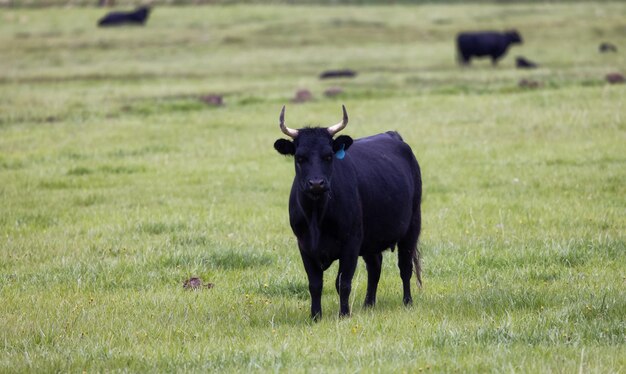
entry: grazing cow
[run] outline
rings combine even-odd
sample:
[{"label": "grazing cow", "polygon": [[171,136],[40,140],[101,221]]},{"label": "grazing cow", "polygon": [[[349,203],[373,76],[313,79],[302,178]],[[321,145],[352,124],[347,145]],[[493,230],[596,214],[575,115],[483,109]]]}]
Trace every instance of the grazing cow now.
[{"label": "grazing cow", "polygon": [[353,277],[359,256],[363,257],[368,271],[368,282],[364,306],[370,307],[375,304],[384,250],[398,248],[398,264],[403,285],[403,301],[406,306],[412,303],[410,284],[412,270],[416,272],[417,284],[421,286],[420,254],[417,247],[421,224],[421,198],[422,188],[420,168],[412,151],[397,132],[392,131],[355,140],[345,135],[333,137],[346,126],[349,118],[343,106],[343,121],[330,127],[308,127],[295,130],[284,125],[284,106],[280,114],[280,129],[293,140],[278,139],[273,146],[280,154],[295,156],[295,178],[292,185],[289,201],[290,225],[295,235],[308,279],[311,298],[311,316],[315,321],[322,316],[321,299],[324,272],[335,260],[339,260],[339,268],[335,283],[340,301],[340,316],[350,315],[349,298]]},{"label": "grazing cow", "polygon": [[519,57],[516,57],[516,67],[522,69],[533,69],[538,67],[538,64],[521,56],[517,56]]},{"label": "grazing cow", "polygon": [[457,45],[459,62],[464,65],[469,65],[473,56],[479,57],[490,56],[492,61],[492,65],[496,65],[498,60],[506,54],[508,48],[511,44],[522,43],[522,39],[520,35],[516,30],[503,33],[489,31],[483,32],[465,32],[457,34]]},{"label": "grazing cow", "polygon": [[99,20],[98,25],[100,27],[120,26],[125,25],[144,25],[148,17],[150,12],[150,7],[142,6],[131,12],[110,12],[104,17]]}]

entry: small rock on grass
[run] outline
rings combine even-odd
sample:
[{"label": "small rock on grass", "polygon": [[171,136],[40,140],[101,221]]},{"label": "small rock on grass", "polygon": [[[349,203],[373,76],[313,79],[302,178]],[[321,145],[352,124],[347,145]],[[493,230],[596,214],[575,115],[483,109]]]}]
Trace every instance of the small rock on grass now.
[{"label": "small rock on grass", "polygon": [[626,81],[625,76],[619,73],[610,73],[606,75],[606,79],[610,84],[614,84],[623,83]]},{"label": "small rock on grass", "polygon": [[224,104],[222,95],[212,94],[208,94],[210,95],[205,95],[200,97],[201,101],[208,105],[215,106],[221,106]]},{"label": "small rock on grass", "polygon": [[330,87],[324,91],[324,95],[327,97],[334,97],[339,95],[343,93],[344,91],[342,88],[338,87]]},{"label": "small rock on grass", "polygon": [[301,89],[296,92],[295,96],[292,100],[292,102],[297,103],[301,103],[311,101],[313,98],[312,92],[307,89]]},{"label": "small rock on grass", "polygon": [[536,81],[528,79],[522,79],[518,82],[518,86],[521,88],[537,88],[541,86],[542,85],[541,82]]},{"label": "small rock on grass", "polygon": [[208,289],[215,287],[213,283],[203,283],[201,279],[197,277],[192,277],[185,281],[183,285],[183,288],[189,290],[193,290],[205,288]]}]

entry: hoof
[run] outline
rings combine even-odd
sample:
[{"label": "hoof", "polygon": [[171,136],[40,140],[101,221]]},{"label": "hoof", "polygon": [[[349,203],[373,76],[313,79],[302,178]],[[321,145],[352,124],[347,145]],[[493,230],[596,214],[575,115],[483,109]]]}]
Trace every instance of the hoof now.
[{"label": "hoof", "polygon": [[318,322],[320,321],[322,317],[321,312],[320,313],[316,313],[311,315],[311,320],[314,322]]},{"label": "hoof", "polygon": [[374,307],[376,303],[376,299],[374,298],[375,299],[366,298],[363,305],[364,308],[369,308]]}]

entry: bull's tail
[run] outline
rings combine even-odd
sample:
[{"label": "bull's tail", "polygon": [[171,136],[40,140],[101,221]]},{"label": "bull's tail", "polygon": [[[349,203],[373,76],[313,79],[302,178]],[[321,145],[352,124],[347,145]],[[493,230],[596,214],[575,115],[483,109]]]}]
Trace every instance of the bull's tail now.
[{"label": "bull's tail", "polygon": [[419,249],[417,244],[412,254],[412,260],[414,271],[416,275],[416,281],[418,288],[422,289],[421,267],[421,255]]},{"label": "bull's tail", "polygon": [[414,203],[413,214],[407,235],[404,239],[399,248],[401,250],[403,249],[408,252],[408,259],[410,259],[412,269],[416,276],[417,287],[421,289],[422,287],[422,277],[421,254],[419,248],[419,239],[421,231],[421,177],[418,170],[416,175],[417,179],[416,192],[414,199]]},{"label": "bull's tail", "polygon": [[[422,186],[421,171],[418,163],[413,153],[410,153],[412,160],[410,163],[411,171],[414,184],[414,191],[412,205],[412,215],[405,236],[398,242],[399,256],[399,265],[401,268],[401,275],[405,289],[405,297],[407,294],[408,279],[411,277],[412,270],[415,274],[418,288],[422,289],[421,262],[421,255],[419,249],[419,239],[421,231],[421,206]],[[402,141],[402,137],[396,132],[390,130],[387,134],[396,139]]]},{"label": "bull's tail", "polygon": [[415,182],[414,209],[413,214],[415,238],[414,244],[411,255],[413,266],[415,272],[418,289],[422,289],[421,262],[421,254],[419,248],[419,239],[421,231],[422,222],[421,221],[421,209],[422,187],[421,171],[417,160],[415,160]]}]

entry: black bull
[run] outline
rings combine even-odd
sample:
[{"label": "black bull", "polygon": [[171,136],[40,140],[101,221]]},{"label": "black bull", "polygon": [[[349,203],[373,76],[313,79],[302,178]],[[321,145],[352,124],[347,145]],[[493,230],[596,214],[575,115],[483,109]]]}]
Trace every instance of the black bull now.
[{"label": "black bull", "polygon": [[402,139],[398,133],[392,131],[356,140],[344,135],[334,138],[335,134],[346,126],[348,119],[344,106],[344,121],[328,128],[304,128],[296,130],[284,126],[284,106],[280,116],[280,127],[293,141],[278,139],[273,146],[281,154],[294,156],[296,173],[291,190],[289,202],[290,224],[295,235],[308,279],[311,298],[311,317],[316,319],[322,316],[321,301],[323,273],[335,260],[339,260],[339,269],[335,283],[340,300],[340,315],[350,315],[349,298],[359,255],[363,257],[368,271],[368,283],[364,306],[373,306],[376,301],[376,293],[381,271],[383,250],[398,248],[398,264],[403,285],[403,302],[407,305],[412,303],[410,280],[415,269],[418,286],[421,286],[420,254],[417,245],[421,227],[421,197],[422,189],[420,168],[411,148]]},{"label": "black bull", "polygon": [[458,58],[460,63],[466,65],[471,62],[472,57],[481,57],[488,56],[492,59],[492,64],[496,65],[498,60],[505,55],[510,45],[515,44],[520,44],[523,42],[520,34],[516,30],[506,32],[502,33],[489,31],[479,32],[467,32],[459,33],[457,37],[457,42]]}]

